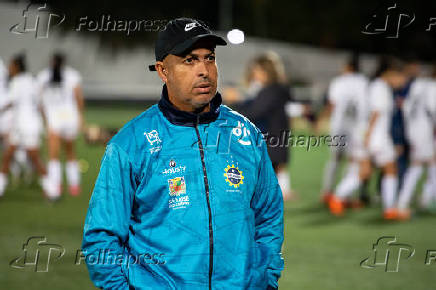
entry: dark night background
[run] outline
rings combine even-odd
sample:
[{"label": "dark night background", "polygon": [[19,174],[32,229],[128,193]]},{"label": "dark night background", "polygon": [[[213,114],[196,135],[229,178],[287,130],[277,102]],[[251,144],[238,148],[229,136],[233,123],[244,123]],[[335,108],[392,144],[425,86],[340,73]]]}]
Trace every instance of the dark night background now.
[{"label": "dark night background", "polygon": [[[206,22],[212,29],[224,31],[233,28],[238,28],[244,31],[247,35],[268,38],[287,42],[307,44],[325,48],[341,48],[373,53],[408,54],[412,52],[424,60],[433,60],[434,49],[436,42],[436,24],[431,31],[427,32],[431,17],[436,17],[436,1],[378,1],[374,0],[360,1],[350,1],[342,0],[332,1],[276,0],[272,1],[262,0],[243,0],[233,1],[229,0],[221,1],[216,0],[202,1],[196,0],[187,2],[179,1],[139,1],[129,0],[121,1],[107,0],[105,1],[48,1],[53,6],[66,14],[66,24],[62,25],[62,29],[71,29],[77,26],[79,17],[86,16],[97,19],[103,15],[110,15],[116,19],[137,19],[168,20],[181,16],[197,18]],[[391,17],[390,31],[394,33],[396,21],[392,21],[402,13],[409,15],[415,14],[416,18],[412,24],[401,29],[398,39],[388,39],[385,35],[366,35],[361,32],[368,23],[372,21],[380,26],[384,23],[387,8],[397,3],[397,8]],[[120,47],[131,47],[144,42],[152,42],[155,34],[136,32],[129,36],[122,33],[115,33],[101,32],[99,36],[104,45],[110,43],[111,50]],[[374,14],[379,14],[380,18],[372,19]],[[408,21],[402,19],[401,26]],[[97,33],[91,33],[93,38]]]}]

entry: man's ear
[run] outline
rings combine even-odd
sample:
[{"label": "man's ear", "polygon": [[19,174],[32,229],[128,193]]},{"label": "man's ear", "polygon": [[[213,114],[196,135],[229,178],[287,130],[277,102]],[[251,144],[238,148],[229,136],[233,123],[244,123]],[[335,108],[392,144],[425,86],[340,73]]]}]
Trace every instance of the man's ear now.
[{"label": "man's ear", "polygon": [[162,81],[166,83],[167,81],[167,71],[162,61],[157,61],[155,67],[157,72],[159,76],[162,80]]}]

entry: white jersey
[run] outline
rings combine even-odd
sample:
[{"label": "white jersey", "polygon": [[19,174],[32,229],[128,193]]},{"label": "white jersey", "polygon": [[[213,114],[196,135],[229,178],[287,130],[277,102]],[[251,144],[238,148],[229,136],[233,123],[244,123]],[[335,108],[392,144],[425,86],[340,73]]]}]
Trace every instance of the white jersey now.
[{"label": "white jersey", "polygon": [[431,113],[432,118],[433,122],[434,134],[434,148],[436,152],[436,79],[432,79],[429,83],[428,103],[429,110]]},{"label": "white jersey", "polygon": [[59,85],[51,83],[52,73],[52,69],[46,69],[39,73],[38,77],[37,77],[40,88],[42,92],[42,97],[44,108],[48,110],[55,110],[68,109],[75,110],[77,106],[74,94],[74,89],[81,84],[81,78],[79,73],[75,70],[69,67],[67,67],[61,70],[61,77],[62,79]]},{"label": "white jersey", "polygon": [[391,120],[394,107],[393,93],[391,88],[385,81],[380,78],[376,78],[369,86],[370,113],[378,113],[378,117],[373,127],[369,142],[369,149],[371,153],[375,158],[378,165],[382,165],[395,159],[395,152],[390,132]]},{"label": "white jersey", "polygon": [[429,135],[433,135],[432,113],[429,106],[430,98],[429,92],[430,86],[430,80],[422,78],[417,78],[411,85],[408,97],[405,99],[404,106],[404,114],[406,121],[407,131],[406,131],[409,136],[409,139],[413,139],[417,134],[421,135],[424,134]]},{"label": "white jersey", "polygon": [[13,120],[13,128],[27,132],[40,130],[40,119],[38,98],[36,92],[36,84],[34,79],[30,73],[21,73],[13,78],[10,83],[9,86],[7,101],[12,104]]},{"label": "white jersey", "polygon": [[411,85],[408,97],[405,99],[403,112],[404,112],[406,128],[406,135],[411,145],[412,150],[411,153],[413,159],[422,161],[431,160],[434,154],[433,142],[434,138],[434,128],[432,108],[435,96],[433,92],[432,83],[429,79],[417,78]]},{"label": "white jersey", "polygon": [[436,128],[436,79],[431,79],[430,81],[429,79],[428,86],[427,101],[428,111],[430,112],[431,118],[433,121],[433,127]]},{"label": "white jersey", "polygon": [[[0,60],[0,111],[6,105],[7,101],[7,71],[1,59]],[[12,113],[11,115],[11,110],[7,110],[0,112],[0,134],[2,135],[7,134],[10,129],[11,123]]]},{"label": "white jersey", "polygon": [[357,73],[348,73],[334,78],[330,85],[328,93],[328,99],[334,106],[331,119],[331,130],[333,134],[341,134],[350,132],[354,132],[358,129],[361,129],[367,122],[368,115],[367,90],[368,81],[364,75]]},{"label": "white jersey", "polygon": [[5,105],[6,101],[6,95],[7,77],[7,73],[6,69],[2,60],[0,58],[0,108],[1,108]]},{"label": "white jersey", "polygon": [[378,78],[372,82],[369,87],[369,91],[370,109],[371,113],[378,112],[378,117],[374,125],[372,135],[381,139],[386,138],[390,138],[390,132],[391,120],[394,107],[393,96],[392,90],[386,82],[379,78]]},{"label": "white jersey", "polygon": [[52,76],[52,69],[46,69],[39,73],[38,78],[39,89],[45,114],[47,119],[49,129],[61,134],[65,133],[66,130],[71,131],[72,127],[77,132],[79,120],[79,112],[74,92],[74,89],[81,85],[81,78],[79,73],[75,70],[69,67],[66,67],[61,70],[61,82],[58,84],[51,82]]},{"label": "white jersey", "polygon": [[9,85],[7,96],[7,103],[11,105],[11,116],[12,114],[11,126],[9,134],[9,142],[14,145],[21,146],[28,148],[34,148],[38,146],[39,142],[39,137],[42,127],[41,117],[39,111],[39,106],[35,80],[30,73],[21,73],[12,78]]}]

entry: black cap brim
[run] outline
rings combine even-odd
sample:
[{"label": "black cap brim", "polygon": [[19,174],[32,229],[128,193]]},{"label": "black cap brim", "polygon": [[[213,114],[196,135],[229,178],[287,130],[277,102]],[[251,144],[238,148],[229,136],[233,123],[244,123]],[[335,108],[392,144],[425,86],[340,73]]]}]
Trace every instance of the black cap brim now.
[{"label": "black cap brim", "polygon": [[[208,39],[212,41],[215,45],[220,45],[224,46],[228,44],[227,43],[222,37],[212,34],[201,34],[203,35],[198,35],[187,40],[177,45],[172,49],[169,52],[169,54],[179,55],[183,55],[185,53],[196,43],[200,40],[204,40]],[[155,65],[153,64],[154,65],[149,65],[149,70],[152,71],[156,71]]]}]

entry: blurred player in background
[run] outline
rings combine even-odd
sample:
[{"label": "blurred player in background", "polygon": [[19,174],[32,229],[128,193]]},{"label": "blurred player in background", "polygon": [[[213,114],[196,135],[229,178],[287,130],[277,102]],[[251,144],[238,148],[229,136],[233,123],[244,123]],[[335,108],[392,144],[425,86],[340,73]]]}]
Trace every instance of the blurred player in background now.
[{"label": "blurred player in background", "polygon": [[[433,134],[433,138],[434,158],[430,164],[429,171],[436,170],[436,61],[433,65],[432,76],[429,83],[429,90],[428,94],[429,98],[428,102],[429,110],[433,124],[434,131]],[[431,209],[434,210],[436,209],[436,180],[433,179],[433,184],[427,177],[427,181],[424,186],[425,188],[422,196],[420,201],[421,207],[425,209],[430,206]]]},{"label": "blurred player in background", "polygon": [[381,185],[381,189],[383,208],[383,218],[389,220],[397,218],[397,212],[395,208],[396,199],[396,195],[398,188],[398,182],[396,162],[396,153],[390,132],[392,117],[394,106],[393,90],[400,88],[405,84],[406,79],[403,73],[403,66],[401,62],[395,59],[390,59],[386,61],[383,61],[379,70],[379,77],[372,82],[369,87],[370,117],[368,129],[365,135],[365,143],[373,160],[379,168],[383,169],[383,175]]},{"label": "blurred player in background", "polygon": [[420,73],[420,65],[418,59],[413,55],[408,55],[405,59],[405,64],[404,73],[407,79],[407,81],[403,87],[394,91],[394,108],[392,117],[391,132],[394,144],[397,154],[397,158],[396,163],[398,172],[399,186],[401,187],[403,183],[405,173],[409,166],[410,160],[410,144],[407,137],[406,130],[406,125],[405,114],[403,105],[409,96],[411,88]]},{"label": "blurred player in background", "polygon": [[[346,136],[347,146],[331,146],[331,155],[324,172],[324,177],[322,191],[322,201],[330,206],[333,213],[342,213],[343,209],[343,203],[348,196],[359,186],[361,179],[366,179],[368,175],[368,162],[363,143],[364,131],[366,127],[368,117],[367,90],[367,78],[359,72],[359,61],[357,55],[353,55],[348,61],[344,67],[341,75],[332,80],[327,96],[328,102],[326,109],[321,113],[320,120],[330,115],[330,132],[332,136]],[[336,198],[332,200],[334,195],[333,190],[337,176],[339,163],[345,154],[350,158],[347,173],[339,185],[336,190]]]},{"label": "blurred player in background", "polygon": [[287,169],[289,150],[287,146],[271,143],[281,143],[274,140],[281,141],[283,135],[289,133],[289,120],[285,110],[285,106],[291,99],[289,87],[285,85],[286,81],[285,71],[282,63],[278,55],[272,52],[268,52],[257,57],[249,64],[248,80],[249,88],[249,92],[257,96],[249,98],[246,102],[232,105],[233,108],[250,119],[266,136],[268,147],[268,152],[282,190],[284,200],[290,200],[293,196],[291,186],[290,174]]},{"label": "blurred player in background", "polygon": [[436,188],[436,166],[434,162],[434,132],[435,128],[434,119],[434,113],[432,109],[436,97],[434,83],[430,79],[418,78],[411,84],[409,94],[404,103],[404,112],[406,128],[406,135],[411,146],[410,155],[411,165],[407,170],[404,178],[404,182],[400,192],[398,203],[398,218],[405,220],[410,219],[411,213],[409,205],[417,184],[423,172],[425,165],[427,169],[427,180],[424,187],[421,205],[426,208],[430,206],[431,197]]},{"label": "blurred player in background", "polygon": [[48,174],[50,179],[56,186],[55,198],[61,196],[62,180],[60,157],[61,142],[63,144],[66,152],[66,175],[70,194],[76,197],[80,192],[80,176],[79,167],[76,156],[74,143],[83,125],[83,110],[84,104],[81,86],[81,76],[77,71],[70,67],[65,65],[65,57],[60,53],[55,53],[51,60],[51,66],[38,74],[38,82],[42,99],[43,110],[48,131],[48,145],[49,151]]},{"label": "blurred player in background", "polygon": [[[367,93],[368,81],[366,77],[359,72],[359,60],[355,54],[346,64],[341,75],[335,78],[330,85],[328,97],[333,111],[331,122],[332,130],[332,134],[345,135],[347,144],[345,150],[349,160],[346,173],[336,188],[333,196],[327,196],[323,198],[328,199],[330,211],[336,215],[342,215],[348,198],[360,186],[361,182],[369,178],[370,168],[370,164],[367,153],[364,146],[364,136],[368,120],[368,97]],[[338,148],[333,147],[332,158],[330,162],[335,163],[334,167],[336,168]],[[328,171],[334,168],[330,164],[327,168],[326,178],[334,178],[335,174]],[[329,180],[329,183],[335,180]]]},{"label": "blurred player in background", "polygon": [[46,195],[49,195],[50,190],[45,168],[39,156],[40,135],[42,128],[40,113],[38,107],[38,100],[35,80],[30,73],[26,71],[25,55],[17,55],[11,61],[9,67],[9,75],[10,81],[6,99],[0,111],[11,110],[12,118],[11,127],[7,139],[7,146],[4,152],[0,172],[0,196],[4,194],[5,189],[7,185],[7,179],[11,161],[17,148],[21,147],[25,149],[37,172],[42,177],[41,183]]},{"label": "blurred player in background", "polygon": [[[6,141],[7,137],[7,134],[10,128],[9,127],[11,123],[11,115],[9,111],[10,110],[8,110],[0,112],[0,146],[3,146]],[[0,61],[0,108],[4,107],[6,103],[6,93],[8,74],[7,70],[1,58]]]},{"label": "blurred player in background", "polygon": [[[26,147],[18,146],[15,151],[10,164],[10,171],[12,179],[12,184],[18,184],[20,181],[21,173],[24,173],[24,182],[29,183],[31,180],[31,176],[33,172],[33,169],[30,162],[27,157]],[[0,112],[0,146],[6,146],[7,144],[8,135],[12,127],[13,117],[13,111],[11,106]],[[0,108],[6,105],[7,99],[8,76],[8,72],[1,59],[0,60]]]}]

